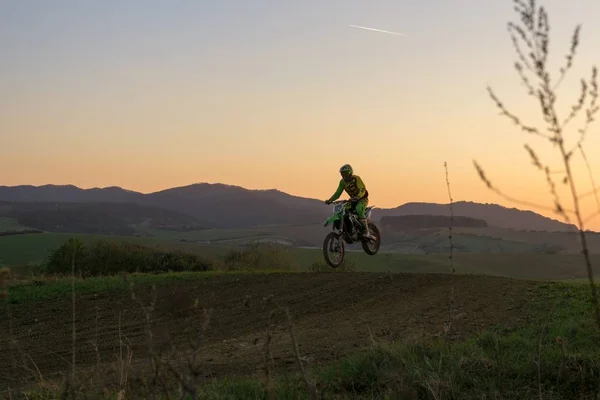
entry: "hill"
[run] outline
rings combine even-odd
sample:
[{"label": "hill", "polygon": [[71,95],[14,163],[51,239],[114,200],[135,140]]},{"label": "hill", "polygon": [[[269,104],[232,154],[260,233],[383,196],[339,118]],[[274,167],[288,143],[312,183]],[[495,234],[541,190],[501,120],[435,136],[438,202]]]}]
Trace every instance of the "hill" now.
[{"label": "hill", "polygon": [[280,225],[305,223],[306,221],[321,222],[330,210],[319,200],[294,196],[275,190],[251,190],[232,185],[200,183],[186,186],[173,188],[147,194],[126,190],[118,187],[82,189],[72,185],[60,186],[56,185],[32,186],[0,186],[0,201],[27,203],[47,202],[58,203],[68,202],[87,203],[133,203],[175,211],[201,221],[207,226],[218,228],[236,228],[263,225]]},{"label": "hill", "polygon": [[399,216],[385,216],[380,219],[380,223],[384,230],[388,228],[397,231],[420,229],[443,228],[448,228],[451,224],[455,228],[461,227],[478,228],[484,228],[488,227],[488,223],[485,220],[461,216],[457,216],[451,219],[451,216],[441,215],[415,214]]},{"label": "hill", "polygon": [[308,222],[320,222],[325,218],[329,211],[322,201],[294,196],[275,190],[251,190],[239,187],[220,184],[196,184],[166,190],[146,195],[144,199],[145,203],[170,209],[175,209],[206,221],[216,226],[224,228],[237,228],[270,225],[285,225],[302,224]]},{"label": "hill", "polygon": [[171,230],[180,231],[205,229],[211,226],[188,215],[156,207],[131,203],[96,203],[46,202],[0,202],[0,217],[13,219],[21,226],[52,232],[87,233],[122,235],[132,235],[141,234],[147,230]]},{"label": "hill", "polygon": [[[230,185],[220,184],[199,183],[145,194],[116,187],[84,189],[71,185],[61,186],[54,185],[34,186],[0,186],[0,201],[27,203],[133,203],[173,211],[187,216],[192,220],[201,221],[203,225],[218,228],[242,228],[271,225],[294,225],[319,224],[330,213],[330,209],[320,200],[295,196],[276,190],[252,190]],[[504,207],[494,204],[485,204],[463,201],[453,204],[454,215],[484,220],[490,227],[519,230],[542,231],[566,231],[575,230],[574,226],[528,211]],[[448,206],[444,204],[426,203],[408,203],[399,207],[390,209],[377,209],[374,215],[376,221],[383,217],[388,217],[421,214],[436,215],[448,215]]]},{"label": "hill", "polygon": [[105,202],[118,203],[139,203],[144,196],[143,194],[116,187],[82,189],[73,185],[44,185],[40,186],[24,185],[18,186],[0,186],[0,201],[7,202],[75,202],[88,202],[101,203]]},{"label": "hill", "polygon": [[[541,215],[531,211],[505,207],[495,204],[485,204],[466,201],[452,203],[454,217],[455,216],[469,217],[486,221],[490,227],[506,229],[533,231],[544,231],[553,232],[576,231],[575,225],[570,225]],[[378,212],[379,216],[399,216],[427,214],[428,215],[449,215],[448,205],[444,204],[426,203],[415,202],[408,203],[393,209],[385,209]]]}]

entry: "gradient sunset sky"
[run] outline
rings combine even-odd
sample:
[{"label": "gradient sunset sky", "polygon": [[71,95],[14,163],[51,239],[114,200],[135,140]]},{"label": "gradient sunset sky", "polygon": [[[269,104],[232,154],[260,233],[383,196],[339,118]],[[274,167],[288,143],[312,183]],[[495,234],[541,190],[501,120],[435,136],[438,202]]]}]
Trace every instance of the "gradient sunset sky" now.
[{"label": "gradient sunset sky", "polygon": [[[562,170],[555,149],[541,139],[524,134],[498,112],[485,90],[489,83],[508,107],[529,123],[540,124],[539,106],[523,89],[512,65],[516,59],[505,23],[516,18],[511,0],[252,0],[175,1],[3,0],[0,9],[0,185],[74,184],[85,188],[117,185],[144,193],[198,182],[221,182],[253,189],[274,188],[293,194],[323,199],[335,192],[341,164],[351,163],[369,187],[371,204],[387,208],[411,201],[448,202],[443,163],[448,161],[453,199],[496,203],[524,208],[492,194],[480,181],[471,161],[477,159],[497,186],[512,196],[552,207],[544,175],[534,169],[522,145],[528,142],[553,169]],[[568,49],[573,27],[583,24],[580,48],[572,71],[559,92],[559,105],[563,118],[578,95],[580,77],[589,78],[592,64],[600,63],[600,1],[546,0],[551,26],[551,65],[555,77]],[[586,142],[587,154],[600,184],[600,123],[592,126]],[[582,161],[575,162],[580,191],[592,189]],[[406,37],[352,28],[352,24],[405,33]],[[587,215],[597,208],[593,196],[583,202]],[[570,143],[575,143],[580,119],[569,130]],[[600,230],[600,217],[587,226]],[[572,207],[561,184],[565,205]]]}]

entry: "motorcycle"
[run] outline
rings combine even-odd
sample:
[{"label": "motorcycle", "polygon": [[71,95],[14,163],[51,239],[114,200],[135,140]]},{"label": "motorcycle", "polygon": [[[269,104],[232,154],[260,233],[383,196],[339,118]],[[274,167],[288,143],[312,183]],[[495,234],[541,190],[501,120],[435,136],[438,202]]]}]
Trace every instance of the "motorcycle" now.
[{"label": "motorcycle", "polygon": [[[332,202],[333,206],[333,214],[324,223],[324,228],[331,224],[333,231],[327,234],[323,243],[323,253],[325,260],[330,267],[336,268],[342,265],[345,254],[345,243],[352,244],[360,241],[363,249],[368,255],[375,255],[379,251],[380,243],[380,233],[378,227],[370,221],[370,216],[374,207],[370,206],[366,208],[365,215],[370,232],[376,239],[367,239],[362,236],[363,228],[355,212],[346,212],[345,204],[350,200],[341,200]],[[337,262],[330,256],[330,252],[339,254]]]}]

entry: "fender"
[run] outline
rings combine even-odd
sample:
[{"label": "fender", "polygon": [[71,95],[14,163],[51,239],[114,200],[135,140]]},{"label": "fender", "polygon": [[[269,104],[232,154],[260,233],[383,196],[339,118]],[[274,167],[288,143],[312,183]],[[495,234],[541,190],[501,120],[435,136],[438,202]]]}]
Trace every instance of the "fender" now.
[{"label": "fender", "polygon": [[334,214],[326,219],[323,226],[325,227],[341,219],[341,215],[339,214]]}]

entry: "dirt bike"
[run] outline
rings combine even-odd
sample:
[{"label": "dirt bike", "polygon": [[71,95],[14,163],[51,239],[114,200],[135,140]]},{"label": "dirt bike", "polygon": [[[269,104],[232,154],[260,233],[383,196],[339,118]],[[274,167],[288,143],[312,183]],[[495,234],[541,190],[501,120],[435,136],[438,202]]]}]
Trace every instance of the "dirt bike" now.
[{"label": "dirt bike", "polygon": [[[333,201],[333,215],[326,219],[324,223],[324,227],[332,224],[333,231],[327,234],[323,243],[323,253],[325,260],[330,267],[336,268],[342,265],[345,254],[345,243],[350,244],[360,241],[363,249],[369,255],[375,255],[379,251],[380,243],[380,233],[378,227],[368,219],[374,207],[372,206],[366,208],[365,215],[370,232],[376,239],[368,239],[362,236],[363,228],[355,212],[346,212],[345,204],[350,200]],[[330,252],[334,252],[339,254],[339,260],[335,261],[330,257]]]}]

